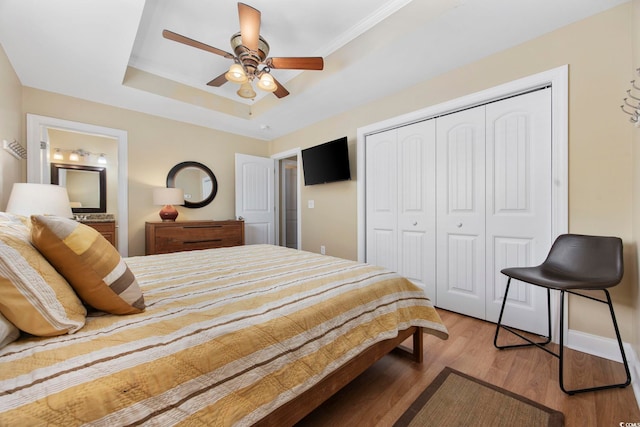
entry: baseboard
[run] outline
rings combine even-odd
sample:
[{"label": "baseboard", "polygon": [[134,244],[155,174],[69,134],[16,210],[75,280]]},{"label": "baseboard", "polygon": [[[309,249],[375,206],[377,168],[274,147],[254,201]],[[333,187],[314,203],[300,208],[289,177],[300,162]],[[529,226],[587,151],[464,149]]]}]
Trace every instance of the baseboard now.
[{"label": "baseboard", "polygon": [[[572,330],[569,330],[567,335],[566,346],[572,349],[622,363],[622,359],[618,345],[617,340],[598,336]],[[631,375],[632,381],[631,385],[638,405],[640,408],[640,365],[638,357],[633,347],[627,343],[623,343],[624,349]]]},{"label": "baseboard", "polygon": [[630,369],[631,373],[632,381],[631,385],[634,391],[635,396],[639,407],[640,407],[640,363],[638,363],[638,357],[632,347],[629,353],[625,345],[625,351],[627,356]]},{"label": "baseboard", "polygon": [[[619,362],[622,362],[617,340],[594,335],[574,330],[569,330],[565,342],[566,346],[572,349],[600,357]],[[623,344],[628,359],[629,352],[633,350],[631,346],[627,344]]]}]

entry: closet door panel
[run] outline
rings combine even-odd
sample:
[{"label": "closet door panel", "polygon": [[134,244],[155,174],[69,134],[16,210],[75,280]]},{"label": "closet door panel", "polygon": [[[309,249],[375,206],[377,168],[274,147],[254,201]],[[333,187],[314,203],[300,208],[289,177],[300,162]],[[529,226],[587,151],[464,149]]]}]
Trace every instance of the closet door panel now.
[{"label": "closet door panel", "polygon": [[397,130],[391,130],[366,137],[366,200],[367,234],[366,257],[367,262],[376,265],[398,272],[398,229],[397,225],[398,211],[397,189],[398,185],[397,152]]},{"label": "closet door panel", "polygon": [[425,289],[426,293],[431,299],[435,299],[435,120],[428,120],[403,127],[397,130],[398,144],[398,228],[400,269],[399,273]]},{"label": "closet door panel", "polygon": [[485,310],[485,195],[485,107],[477,107],[439,118],[436,122],[437,134],[436,152],[437,160],[437,273],[437,306],[480,318],[484,318]]},{"label": "closet door panel", "polygon": [[[487,169],[493,173],[487,174],[487,213],[486,217],[487,241],[487,320],[497,321],[507,279],[499,270],[508,267],[537,265],[545,259],[552,242],[551,228],[551,117],[550,113],[551,89],[543,89],[538,91],[500,101],[487,105]],[[512,280],[508,305],[505,311],[505,323],[518,328],[538,333],[546,333],[546,293],[543,289]]]}]

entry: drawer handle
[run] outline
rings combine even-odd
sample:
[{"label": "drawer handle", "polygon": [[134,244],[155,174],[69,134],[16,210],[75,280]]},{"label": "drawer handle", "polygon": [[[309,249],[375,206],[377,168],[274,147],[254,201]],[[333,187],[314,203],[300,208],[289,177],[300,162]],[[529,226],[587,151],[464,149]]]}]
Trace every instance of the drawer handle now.
[{"label": "drawer handle", "polygon": [[190,226],[184,226],[181,228],[188,229],[200,229],[217,228],[221,228],[224,226],[220,225],[192,225]]},{"label": "drawer handle", "polygon": [[196,240],[184,241],[181,243],[188,244],[194,244],[212,242],[220,242],[223,240],[221,239],[204,239],[200,240]]}]

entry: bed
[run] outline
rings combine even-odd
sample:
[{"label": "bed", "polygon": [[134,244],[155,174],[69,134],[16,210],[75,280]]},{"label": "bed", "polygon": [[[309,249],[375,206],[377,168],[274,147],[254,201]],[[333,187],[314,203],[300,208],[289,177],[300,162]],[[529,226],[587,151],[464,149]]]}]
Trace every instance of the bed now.
[{"label": "bed", "polygon": [[422,333],[429,333],[446,340],[448,333],[433,306],[420,289],[395,273],[370,265],[269,245],[246,246],[125,258],[143,293],[146,307],[141,313],[122,315],[88,312],[84,326],[73,333],[49,337],[24,336],[0,349],[0,425],[163,425],[292,425],[402,342],[413,336],[413,359],[422,361]]}]

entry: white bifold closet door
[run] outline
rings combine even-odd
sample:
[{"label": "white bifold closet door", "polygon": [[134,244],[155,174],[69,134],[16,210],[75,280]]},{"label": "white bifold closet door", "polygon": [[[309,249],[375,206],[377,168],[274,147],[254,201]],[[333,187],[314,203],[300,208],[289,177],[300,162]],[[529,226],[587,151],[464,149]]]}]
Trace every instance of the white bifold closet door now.
[{"label": "white bifold closet door", "polygon": [[[537,265],[544,260],[552,243],[551,228],[551,89],[544,89],[437,118],[437,306],[491,321],[497,321],[507,278],[499,272],[504,267]],[[546,294],[544,289],[512,281],[505,323],[518,328],[537,333],[546,333]]]},{"label": "white bifold closet door", "polygon": [[431,299],[435,301],[435,130],[435,120],[429,120],[368,136],[366,142],[366,171],[367,227],[366,246],[367,262],[385,267],[401,274],[423,288]]},{"label": "white bifold closet door", "polygon": [[[537,265],[543,261],[552,243],[551,214],[551,89],[547,88],[398,128],[367,136],[365,145],[366,189],[366,261],[400,273],[421,286],[438,307],[496,322],[507,280],[499,271],[504,267]],[[546,295],[544,290],[513,281],[504,323],[535,333],[546,333]]]},{"label": "white bifold closet door", "polygon": [[485,175],[485,105],[441,117],[437,119],[437,238],[437,306],[482,319],[485,319],[485,245]]}]

